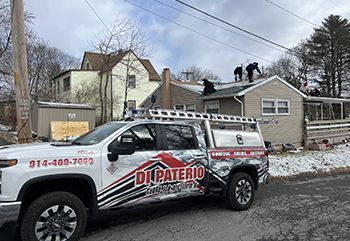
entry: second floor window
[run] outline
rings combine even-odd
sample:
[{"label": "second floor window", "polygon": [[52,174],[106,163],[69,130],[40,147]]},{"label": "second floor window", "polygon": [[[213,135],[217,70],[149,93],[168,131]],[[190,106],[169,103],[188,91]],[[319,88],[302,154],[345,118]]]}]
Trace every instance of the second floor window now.
[{"label": "second floor window", "polygon": [[70,85],[70,77],[67,77],[63,79],[63,90],[64,92],[69,91],[71,86]]},{"label": "second floor window", "polygon": [[129,88],[136,88],[136,79],[135,75],[128,75],[127,82],[128,89]]},{"label": "second floor window", "polygon": [[60,82],[58,79],[56,83],[57,85],[57,93],[59,94],[61,92],[60,87]]}]

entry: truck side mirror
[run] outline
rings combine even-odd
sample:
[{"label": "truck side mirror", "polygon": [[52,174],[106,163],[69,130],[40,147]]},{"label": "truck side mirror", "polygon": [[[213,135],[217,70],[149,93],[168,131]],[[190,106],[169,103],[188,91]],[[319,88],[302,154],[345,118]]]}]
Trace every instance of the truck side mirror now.
[{"label": "truck side mirror", "polygon": [[114,141],[108,146],[108,150],[110,153],[108,156],[109,161],[115,161],[117,160],[119,155],[129,155],[134,153],[136,149],[135,143],[135,139],[133,135],[124,135],[120,136],[120,139],[118,138],[119,141]]}]

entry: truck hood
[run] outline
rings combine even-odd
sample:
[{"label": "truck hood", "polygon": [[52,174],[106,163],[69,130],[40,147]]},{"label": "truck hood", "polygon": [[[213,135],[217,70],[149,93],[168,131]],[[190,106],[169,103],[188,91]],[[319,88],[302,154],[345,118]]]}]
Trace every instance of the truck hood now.
[{"label": "truck hood", "polygon": [[4,146],[0,146],[0,158],[20,159],[27,158],[43,156],[59,156],[63,154],[63,153],[67,155],[74,153],[87,151],[92,149],[91,146],[87,146],[73,145],[70,143],[40,143],[38,144],[20,144]]}]

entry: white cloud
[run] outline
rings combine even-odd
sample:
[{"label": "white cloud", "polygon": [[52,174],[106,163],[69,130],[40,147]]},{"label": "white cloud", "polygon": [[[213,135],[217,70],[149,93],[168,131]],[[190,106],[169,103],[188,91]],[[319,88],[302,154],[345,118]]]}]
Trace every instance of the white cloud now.
[{"label": "white cloud", "polygon": [[[107,25],[111,24],[116,16],[138,16],[144,19],[144,30],[153,50],[150,59],[157,71],[161,71],[164,67],[170,67],[172,72],[176,72],[190,65],[194,64],[200,67],[209,69],[217,73],[226,81],[232,80],[232,71],[236,65],[244,64],[248,61],[257,61],[262,65],[268,66],[267,62],[255,58],[205,38],[134,7],[121,0],[88,0]],[[50,44],[81,58],[84,50],[92,50],[90,44],[104,27],[89,8],[84,0],[52,0],[48,1],[42,0],[25,1],[27,10],[35,15],[34,31],[41,37],[50,42]],[[301,20],[296,18],[264,1],[248,0],[229,0],[215,1],[207,0],[195,1],[187,0],[186,2],[226,20],[236,25],[265,37],[288,47],[293,47],[303,39],[307,38],[313,31],[313,26]],[[243,50],[273,61],[281,54],[280,52],[212,26],[168,8],[150,0],[144,1],[131,0],[142,6],[202,33]],[[293,1],[285,0],[273,1],[297,14],[317,24],[321,24],[322,20],[330,14],[340,14],[344,17],[350,17],[350,3],[346,0],[337,1],[329,0],[319,0],[309,1],[297,0]],[[166,3],[225,27],[229,27],[188,9],[171,0],[160,0]]]}]

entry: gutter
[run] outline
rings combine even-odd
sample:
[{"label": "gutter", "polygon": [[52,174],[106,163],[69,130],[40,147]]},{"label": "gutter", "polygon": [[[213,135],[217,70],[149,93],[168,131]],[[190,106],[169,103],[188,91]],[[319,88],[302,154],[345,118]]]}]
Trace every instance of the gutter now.
[{"label": "gutter", "polygon": [[244,111],[243,106],[244,108],[243,103],[243,102],[238,99],[236,95],[233,96],[236,101],[240,103],[241,107],[240,110],[241,108],[241,116],[244,116]]}]

